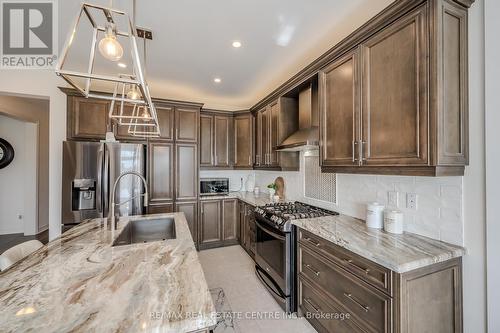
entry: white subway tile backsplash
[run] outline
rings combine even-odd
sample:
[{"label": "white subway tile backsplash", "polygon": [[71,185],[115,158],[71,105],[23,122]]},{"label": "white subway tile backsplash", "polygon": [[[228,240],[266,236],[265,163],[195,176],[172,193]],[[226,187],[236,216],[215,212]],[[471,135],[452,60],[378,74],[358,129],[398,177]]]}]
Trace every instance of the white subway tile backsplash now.
[{"label": "white subway tile backsplash", "polygon": [[[230,177],[231,189],[238,190],[241,176],[246,182],[246,177],[253,173],[256,177],[256,184],[265,192],[268,184],[274,181],[276,177],[281,176],[285,179],[285,194],[288,200],[299,200],[322,208],[329,209],[364,220],[366,215],[366,203],[374,201],[387,205],[388,191],[395,191],[399,192],[399,208],[404,214],[406,231],[459,245],[464,245],[463,228],[463,192],[462,177],[420,177],[337,174],[337,204],[306,198],[304,194],[304,163],[301,163],[301,172],[247,171],[202,171],[199,175],[207,177]],[[418,197],[417,210],[406,209],[406,193],[415,193]]]}]

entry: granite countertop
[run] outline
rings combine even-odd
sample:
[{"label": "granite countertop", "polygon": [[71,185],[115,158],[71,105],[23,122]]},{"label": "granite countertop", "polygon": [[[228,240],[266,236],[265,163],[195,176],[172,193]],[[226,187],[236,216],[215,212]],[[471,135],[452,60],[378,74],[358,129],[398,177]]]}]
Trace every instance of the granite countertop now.
[{"label": "granite countertop", "polygon": [[[255,206],[260,206],[274,202],[270,198],[268,193],[261,192],[258,194],[254,194],[254,192],[240,192],[234,191],[236,192],[231,192],[227,195],[213,196],[206,196],[200,197],[200,200],[211,200],[228,199],[235,198],[240,200],[250,205]],[[287,200],[280,200],[280,202],[284,202]]]},{"label": "granite countertop", "polygon": [[411,233],[405,233],[401,235],[391,234],[381,230],[367,228],[364,221],[344,215],[307,219],[293,220],[292,224],[365,258],[381,265],[397,273],[403,273],[465,255],[465,248]]},{"label": "granite countertop", "polygon": [[[149,332],[189,332],[214,326],[216,322],[216,312],[188,226],[183,213],[174,213],[120,218],[117,232],[112,232],[104,227],[104,219],[89,220],[72,229],[0,274],[0,332],[24,332],[28,331],[45,332]],[[130,220],[162,218],[175,218],[176,239],[139,244],[111,247],[111,243]]]}]

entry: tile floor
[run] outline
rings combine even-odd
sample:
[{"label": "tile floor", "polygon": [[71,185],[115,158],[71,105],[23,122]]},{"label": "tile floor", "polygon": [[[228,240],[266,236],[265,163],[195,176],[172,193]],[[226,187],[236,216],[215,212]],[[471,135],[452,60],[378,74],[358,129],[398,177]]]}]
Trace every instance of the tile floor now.
[{"label": "tile floor", "polygon": [[206,250],[199,252],[199,256],[209,288],[222,288],[226,296],[226,300],[234,313],[242,312],[249,316],[255,316],[255,312],[279,313],[278,319],[256,319],[249,318],[235,319],[235,329],[237,333],[317,333],[304,318],[285,318],[285,314],[255,275],[254,270],[254,262],[241,247],[235,246]]}]

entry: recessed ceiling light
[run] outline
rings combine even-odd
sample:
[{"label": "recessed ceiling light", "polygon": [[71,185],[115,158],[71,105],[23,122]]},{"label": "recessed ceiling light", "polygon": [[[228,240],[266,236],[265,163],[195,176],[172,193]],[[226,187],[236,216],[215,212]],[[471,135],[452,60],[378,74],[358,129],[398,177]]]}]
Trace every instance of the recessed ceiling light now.
[{"label": "recessed ceiling light", "polygon": [[233,41],[232,45],[234,48],[238,48],[242,46],[242,43],[239,41]]},{"label": "recessed ceiling light", "polygon": [[120,63],[117,64],[118,66],[122,68],[126,68],[128,66],[125,64],[120,62]]},{"label": "recessed ceiling light", "polygon": [[221,78],[217,78],[219,77],[215,78],[212,80],[216,83],[221,83],[222,79],[221,81]]}]

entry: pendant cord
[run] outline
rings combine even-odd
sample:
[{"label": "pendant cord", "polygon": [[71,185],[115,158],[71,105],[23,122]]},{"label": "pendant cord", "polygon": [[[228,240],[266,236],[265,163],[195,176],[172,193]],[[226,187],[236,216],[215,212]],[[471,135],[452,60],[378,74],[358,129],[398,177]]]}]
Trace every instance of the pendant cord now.
[{"label": "pendant cord", "polygon": [[144,33],[143,38],[143,42],[144,60],[144,77],[146,80],[147,70],[147,50],[146,33]]}]

